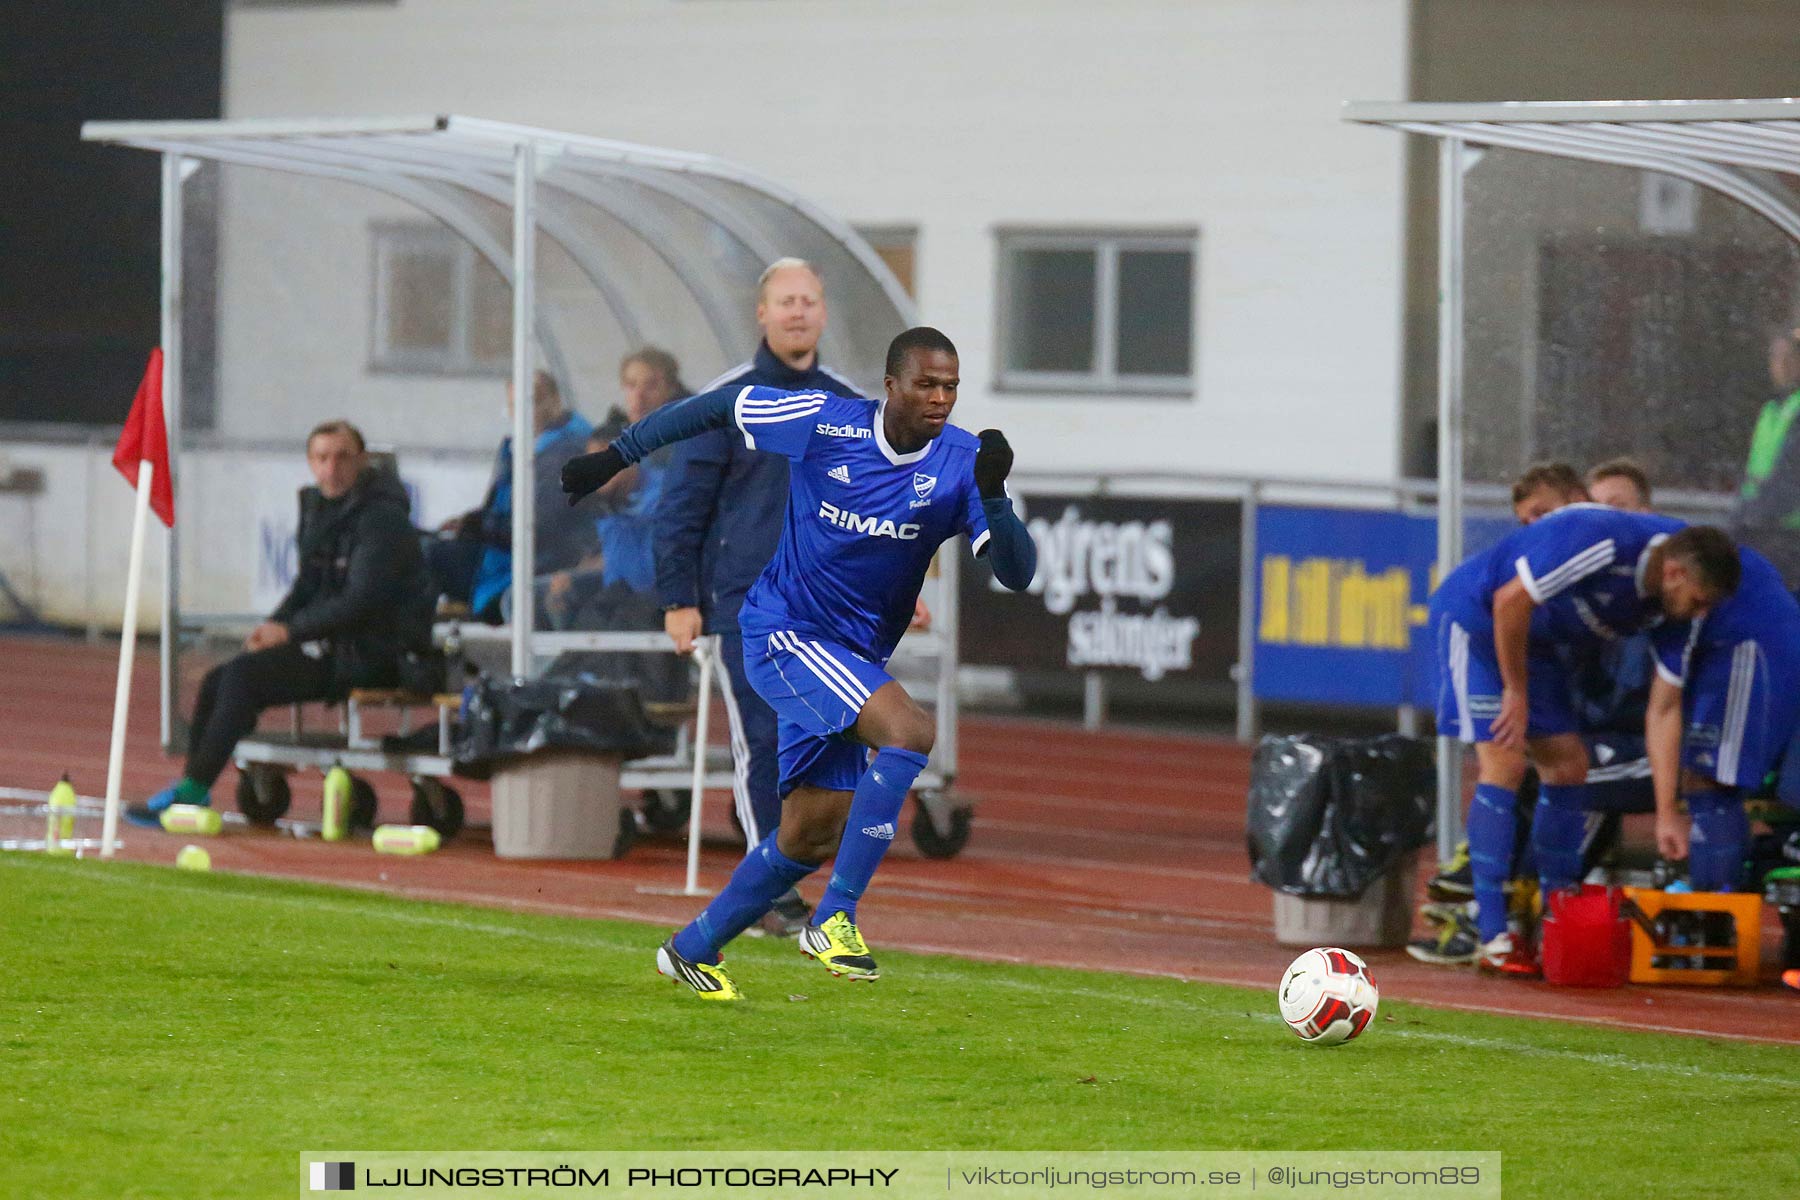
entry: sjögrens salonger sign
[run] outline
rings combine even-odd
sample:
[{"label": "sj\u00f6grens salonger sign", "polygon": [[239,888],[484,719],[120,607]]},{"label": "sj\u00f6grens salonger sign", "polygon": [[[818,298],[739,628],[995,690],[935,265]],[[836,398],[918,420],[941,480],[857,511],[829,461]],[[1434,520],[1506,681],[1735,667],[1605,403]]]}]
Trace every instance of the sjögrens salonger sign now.
[{"label": "sj\u00f6grens salonger sign", "polygon": [[961,650],[963,661],[1025,669],[1118,670],[1154,681],[1173,675],[1226,680],[1237,657],[1239,506],[1236,501],[1201,501],[1033,494],[1014,498],[1038,548],[1038,571],[1028,592],[1015,594],[1000,587],[983,564],[963,569]]}]

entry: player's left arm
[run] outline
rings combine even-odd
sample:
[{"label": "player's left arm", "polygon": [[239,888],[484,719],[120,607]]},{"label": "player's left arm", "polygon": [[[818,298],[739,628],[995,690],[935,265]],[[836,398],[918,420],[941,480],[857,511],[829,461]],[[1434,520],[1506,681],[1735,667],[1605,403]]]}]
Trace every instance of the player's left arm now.
[{"label": "player's left arm", "polygon": [[1027,589],[1036,573],[1037,551],[1029,532],[1014,511],[1005,489],[1005,481],[1013,465],[1013,452],[1000,430],[988,429],[979,434],[981,444],[974,461],[973,472],[979,508],[968,515],[967,526],[974,554],[987,556],[996,579],[1013,592]]},{"label": "player's left arm", "polygon": [[600,488],[625,469],[660,448],[711,430],[737,426],[750,449],[763,449],[800,459],[810,443],[815,417],[830,398],[823,392],[792,393],[764,387],[743,386],[718,389],[664,406],[625,428],[606,449],[574,458],[562,469],[561,484],[573,504]]}]

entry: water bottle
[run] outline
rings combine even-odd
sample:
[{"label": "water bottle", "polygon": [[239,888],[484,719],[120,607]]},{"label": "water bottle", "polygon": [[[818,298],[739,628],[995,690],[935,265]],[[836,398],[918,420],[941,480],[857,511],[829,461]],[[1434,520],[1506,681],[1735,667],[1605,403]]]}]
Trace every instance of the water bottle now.
[{"label": "water bottle", "polygon": [[165,831],[173,833],[187,833],[211,836],[219,834],[222,828],[222,819],[219,813],[207,807],[184,804],[172,804],[162,812],[160,823]]},{"label": "water bottle", "polygon": [[452,624],[445,636],[443,644],[444,666],[444,687],[451,687],[465,673],[466,661],[463,656],[459,625]]},{"label": "water bottle", "polygon": [[463,669],[463,681],[461,689],[458,716],[459,726],[466,722],[480,682],[480,673],[474,665],[465,663]]},{"label": "water bottle", "polygon": [[321,829],[321,840],[332,842],[342,840],[348,832],[353,793],[351,776],[342,766],[333,766],[326,774],[323,786]]},{"label": "water bottle", "polygon": [[1680,868],[1674,863],[1662,858],[1658,858],[1652,868],[1651,874],[1653,890],[1665,891],[1670,890],[1670,885],[1680,878]]},{"label": "water bottle", "polygon": [[[1652,919],[1652,926],[1655,942],[1659,947],[1669,945],[1673,940],[1672,915],[1670,911],[1661,911]],[[1666,954],[1654,954],[1650,965],[1655,969],[1670,969],[1675,965],[1671,957]]]},{"label": "water bottle", "polygon": [[[1707,945],[1705,923],[1705,913],[1690,910],[1684,913],[1685,944],[1703,948]],[[1692,955],[1687,962],[1688,969],[1699,970],[1707,969],[1710,965],[1706,955]]]},{"label": "water bottle", "polygon": [[77,805],[77,796],[66,773],[49,793],[46,809],[46,824],[45,849],[48,854],[61,855],[73,853],[74,828]]},{"label": "water bottle", "polygon": [[440,847],[441,839],[437,830],[427,825],[382,825],[374,831],[372,842],[375,850],[380,853],[396,855],[420,855],[432,853]]}]

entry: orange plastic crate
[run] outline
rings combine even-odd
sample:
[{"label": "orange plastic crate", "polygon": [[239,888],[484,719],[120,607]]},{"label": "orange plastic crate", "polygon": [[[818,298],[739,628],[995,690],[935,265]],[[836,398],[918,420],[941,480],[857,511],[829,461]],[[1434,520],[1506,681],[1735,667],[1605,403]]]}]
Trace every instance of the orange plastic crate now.
[{"label": "orange plastic crate", "polygon": [[[1659,944],[1635,921],[1631,929],[1632,952],[1629,979],[1634,983],[1753,986],[1759,981],[1762,897],[1752,893],[1674,893],[1626,887],[1625,893],[1652,922],[1663,912],[1727,913],[1731,917],[1735,947]],[[1707,966],[1677,968],[1653,966],[1653,959],[1667,955],[1681,959],[1705,958]]]}]

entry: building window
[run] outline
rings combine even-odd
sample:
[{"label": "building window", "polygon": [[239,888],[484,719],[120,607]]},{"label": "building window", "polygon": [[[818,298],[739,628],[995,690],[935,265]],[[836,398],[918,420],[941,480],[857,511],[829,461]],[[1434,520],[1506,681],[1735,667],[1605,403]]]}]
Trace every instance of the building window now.
[{"label": "building window", "polygon": [[999,387],[1016,390],[1087,391],[1189,395],[1193,387],[1195,265],[1198,241],[1197,233],[1055,233],[1002,231],[999,244]]},{"label": "building window", "polygon": [[916,299],[915,271],[918,230],[913,226],[880,226],[876,227],[858,227],[857,231],[887,266],[908,296]]},{"label": "building window", "polygon": [[512,291],[501,275],[464,240],[441,226],[421,224],[380,224],[374,228],[375,309],[371,361],[376,370],[445,374],[502,374],[509,368],[511,353]]}]

